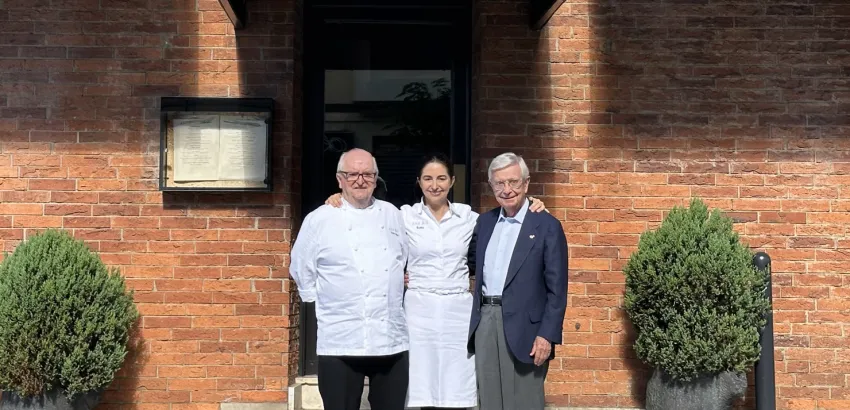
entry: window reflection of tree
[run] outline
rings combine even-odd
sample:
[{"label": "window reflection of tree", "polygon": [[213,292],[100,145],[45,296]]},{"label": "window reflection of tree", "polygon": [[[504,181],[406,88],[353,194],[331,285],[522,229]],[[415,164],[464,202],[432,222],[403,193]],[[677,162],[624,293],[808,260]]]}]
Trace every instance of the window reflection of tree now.
[{"label": "window reflection of tree", "polygon": [[[429,136],[447,136],[450,129],[450,119],[449,106],[451,91],[447,79],[441,78],[431,82],[431,87],[422,82],[413,82],[405,85],[397,97],[402,97],[404,103],[392,106],[391,114],[395,119],[395,124],[390,125],[386,128],[395,128],[390,135]],[[433,96],[431,89],[436,91],[437,97]]]},{"label": "window reflection of tree", "polygon": [[447,139],[450,133],[450,124],[451,120],[450,109],[451,90],[448,79],[440,78],[427,83],[418,81],[409,83],[403,86],[401,92],[396,96],[397,100],[384,102],[376,105],[371,109],[364,110],[363,115],[372,119],[390,123],[383,128],[391,131],[389,135],[396,136],[423,137],[435,137],[439,140]]},{"label": "window reflection of tree", "polygon": [[377,122],[388,124],[383,127],[387,134],[373,136],[373,149],[379,164],[385,175],[388,191],[388,200],[398,206],[420,200],[421,192],[415,184],[420,158],[431,152],[437,151],[449,153],[451,140],[451,91],[449,79],[441,78],[427,83],[419,81],[409,83],[404,85],[394,101],[386,101],[373,106],[367,115]]}]

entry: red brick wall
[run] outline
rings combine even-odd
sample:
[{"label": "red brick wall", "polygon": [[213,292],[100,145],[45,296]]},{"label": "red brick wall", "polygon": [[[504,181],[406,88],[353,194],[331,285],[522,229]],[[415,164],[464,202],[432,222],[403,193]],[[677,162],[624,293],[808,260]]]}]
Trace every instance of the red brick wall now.
[{"label": "red brick wall", "polygon": [[737,218],[737,228],[751,246],[768,251],[773,259],[778,407],[784,409],[849,409],[850,352],[845,334],[850,323],[849,241],[846,237],[850,196],[850,123],[847,112],[850,95],[850,7],[842,1],[767,2],[750,0],[732,2],[686,1],[671,2],[614,0],[603,2],[567,1],[541,34],[530,32],[520,2],[480,1],[478,30],[480,53],[476,84],[475,136],[482,170],[486,159],[510,149],[530,160],[534,194],[541,195],[555,215],[563,219],[570,246],[570,295],[565,329],[566,345],[558,348],[546,393],[553,403],[575,406],[636,406],[643,392],[642,367],[635,360],[622,307],[623,267],[641,232],[658,225],[663,212],[698,195]]},{"label": "red brick wall", "polygon": [[[844,112],[850,92],[847,70],[850,9],[836,1],[768,3],[746,0],[723,5],[707,1],[566,3],[542,33],[529,32],[521,1],[478,1],[474,132],[477,166],[501,151],[514,150],[527,156],[533,171],[532,194],[542,196],[554,214],[563,219],[570,244],[571,283],[565,345],[559,348],[546,391],[553,403],[575,406],[639,406],[643,392],[642,367],[634,360],[622,309],[623,265],[641,232],[658,224],[664,211],[697,195],[734,214],[748,243],[770,252],[775,264],[777,391],[782,409],[848,408],[846,377],[850,367],[844,336],[850,299],[845,277],[850,242],[844,238],[850,199],[850,122]],[[223,401],[281,401],[296,369],[297,348],[286,267],[292,215],[297,216],[299,174],[292,163],[298,157],[297,7],[292,2],[252,1],[249,29],[235,33],[215,0],[3,0],[0,8],[0,239],[9,251],[31,231],[59,226],[84,239],[130,279],[142,311],[141,345],[106,399],[108,407],[125,405],[159,410],[198,407],[216,408]],[[158,97],[171,95],[274,96],[279,107],[275,127],[276,193],[244,195],[162,195],[158,190]]]},{"label": "red brick wall", "polygon": [[[295,367],[287,366],[296,359],[287,270],[292,203],[299,201],[292,191],[293,69],[294,3],[251,1],[251,27],[237,34],[216,0],[0,0],[0,225],[0,238],[7,251],[32,232],[48,227],[64,228],[86,241],[111,265],[119,266],[134,290],[142,314],[139,347],[105,399],[108,408],[134,402],[143,409],[217,409],[220,402],[283,401]],[[159,96],[274,96],[278,108],[274,127],[275,189],[274,194],[164,195],[158,191]]]}]

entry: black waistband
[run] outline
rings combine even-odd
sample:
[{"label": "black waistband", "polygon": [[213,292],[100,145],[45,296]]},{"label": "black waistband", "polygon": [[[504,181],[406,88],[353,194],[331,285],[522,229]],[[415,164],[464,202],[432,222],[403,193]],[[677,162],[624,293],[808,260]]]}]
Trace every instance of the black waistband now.
[{"label": "black waistband", "polygon": [[482,299],[482,304],[487,305],[499,305],[499,307],[502,303],[502,299],[501,296],[483,296]]}]

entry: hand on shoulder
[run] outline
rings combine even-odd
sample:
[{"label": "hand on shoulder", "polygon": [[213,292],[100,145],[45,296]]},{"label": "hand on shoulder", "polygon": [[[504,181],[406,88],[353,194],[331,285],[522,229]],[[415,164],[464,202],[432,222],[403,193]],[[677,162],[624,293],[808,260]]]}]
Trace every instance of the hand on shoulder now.
[{"label": "hand on shoulder", "polygon": [[325,205],[329,205],[333,207],[338,208],[342,206],[342,197],[340,193],[336,193],[328,197],[325,202]]},{"label": "hand on shoulder", "polygon": [[548,213],[549,212],[545,205],[545,203],[541,200],[532,196],[528,196],[529,204],[529,211],[536,213],[544,212]]}]

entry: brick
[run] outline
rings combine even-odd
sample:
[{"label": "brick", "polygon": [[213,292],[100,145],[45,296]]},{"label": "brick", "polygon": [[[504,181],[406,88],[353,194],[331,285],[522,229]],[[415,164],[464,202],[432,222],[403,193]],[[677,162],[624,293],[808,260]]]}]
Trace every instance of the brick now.
[{"label": "brick", "polygon": [[219,340],[220,329],[173,329],[173,336],[174,340]]},{"label": "brick", "polygon": [[143,321],[145,327],[154,328],[183,328],[190,327],[191,322],[191,318],[181,317],[145,317]]},{"label": "brick", "polygon": [[153,341],[150,348],[153,353],[159,352],[172,353],[191,353],[198,352],[199,348],[198,342],[194,341]]},{"label": "brick", "polygon": [[[208,373],[211,377],[224,378],[253,378],[257,375],[257,370],[255,366],[211,366],[206,369]],[[242,344],[243,348],[245,345],[243,342]]]},{"label": "brick", "polygon": [[281,364],[281,356],[279,353],[263,354],[258,353],[254,354],[233,354],[232,356],[234,364],[249,365],[277,365]]},{"label": "brick", "polygon": [[225,303],[244,304],[259,303],[260,295],[255,293],[237,292],[219,292],[213,295],[213,300],[217,303]]},{"label": "brick", "polygon": [[228,341],[258,341],[269,340],[268,330],[262,329],[223,329],[221,335],[222,340]]},{"label": "brick", "polygon": [[239,327],[240,325],[240,319],[237,317],[225,317],[216,316],[212,317],[194,317],[192,321],[192,328],[214,328],[219,329]]},{"label": "brick", "polygon": [[158,366],[158,372],[161,377],[170,378],[202,378],[207,376],[207,368],[203,366]]},{"label": "brick", "polygon": [[247,345],[243,342],[202,342],[200,351],[203,353],[215,352],[238,353],[247,353]]},{"label": "brick", "polygon": [[167,391],[169,392],[161,391],[146,391],[142,390],[137,393],[140,401],[151,403],[174,403],[189,402],[190,398],[190,393],[187,391]]},{"label": "brick", "polygon": [[168,379],[168,389],[171,391],[186,391],[209,390],[216,390],[216,379]]}]

